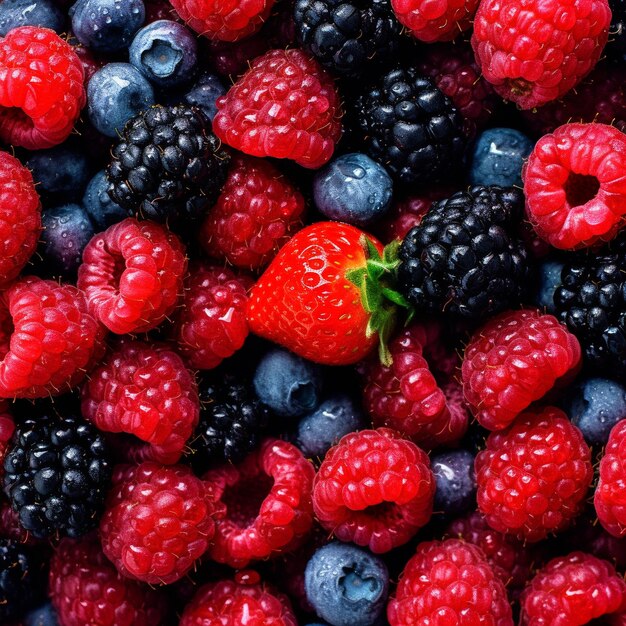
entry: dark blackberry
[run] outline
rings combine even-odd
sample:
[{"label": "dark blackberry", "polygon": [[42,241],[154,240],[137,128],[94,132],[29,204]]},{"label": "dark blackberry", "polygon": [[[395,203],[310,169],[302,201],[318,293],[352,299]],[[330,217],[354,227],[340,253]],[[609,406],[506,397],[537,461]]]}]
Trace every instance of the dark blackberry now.
[{"label": "dark blackberry", "polygon": [[312,54],[325,66],[338,74],[355,76],[370,70],[374,64],[394,57],[397,52],[401,27],[391,8],[390,0],[296,0],[294,15],[297,36],[302,46]]},{"label": "dark blackberry", "polygon": [[528,273],[527,252],[517,232],[523,215],[524,201],[521,191],[513,188],[475,186],[464,192],[455,193],[448,199],[434,202],[418,226],[409,231],[400,248],[399,289],[418,310],[435,313],[444,312],[454,315],[474,319],[520,305],[524,292]]},{"label": "dark blackberry", "polygon": [[605,51],[609,58],[617,59],[623,61],[626,54],[626,0],[609,0],[612,16],[611,24],[609,34],[609,39]]},{"label": "dark blackberry", "polygon": [[561,283],[557,288],[553,297],[557,316],[579,340],[584,351],[586,364],[596,370],[600,369],[617,375],[626,373],[626,275],[624,271],[626,264],[626,235],[622,234],[602,249],[590,253],[580,252],[569,257],[561,272]]},{"label": "dark blackberry", "polygon": [[111,476],[111,465],[103,437],[94,427],[79,417],[46,414],[26,419],[17,425],[7,454],[4,461],[4,489],[19,517],[20,524],[37,538],[44,538],[56,535],[81,536],[96,526]]},{"label": "dark blackberry", "polygon": [[373,158],[383,164],[395,179],[405,184],[424,183],[431,184],[445,178],[449,179],[462,161],[466,143],[463,127],[463,118],[447,96],[442,93],[429,78],[425,78],[413,67],[395,69],[382,75],[368,92],[357,98],[354,113],[364,138],[364,149]]},{"label": "dark blackberry", "polygon": [[188,226],[199,219],[216,201],[226,178],[230,158],[211,131],[211,125],[200,109],[184,105],[170,106],[154,106],[131,118],[124,128],[120,142],[112,150],[112,160],[107,169],[109,197],[132,215],[167,223],[170,227],[177,228]]}]

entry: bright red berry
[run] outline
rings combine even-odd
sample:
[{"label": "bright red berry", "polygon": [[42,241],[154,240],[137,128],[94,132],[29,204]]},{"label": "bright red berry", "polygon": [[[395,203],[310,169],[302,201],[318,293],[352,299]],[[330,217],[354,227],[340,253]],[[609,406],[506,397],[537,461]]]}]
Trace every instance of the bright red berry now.
[{"label": "bright red berry", "polygon": [[473,414],[482,426],[491,430],[499,430],[507,427],[517,415],[535,401],[541,398],[567,375],[574,375],[580,363],[581,352],[579,342],[554,316],[542,314],[534,310],[521,310],[502,314],[493,318],[475,333],[466,348],[462,365],[462,381],[465,397]]},{"label": "bright red berry", "polygon": [[273,50],[254,60],[250,68],[217,103],[218,111],[213,123],[214,133],[225,143],[249,155],[261,157],[288,158],[306,168],[318,168],[329,160],[341,135],[341,105],[334,83],[330,75],[311,57],[299,49]]},{"label": "bright red berry", "polygon": [[113,477],[113,487],[107,496],[106,507],[100,523],[100,534],[105,555],[111,560],[122,575],[152,584],[169,584],[183,577],[206,551],[213,537],[215,529],[214,515],[219,515],[223,507],[216,503],[211,485],[194,476],[189,468],[182,466],[162,466],[149,462],[136,466],[118,466]]},{"label": "bright red berry", "polygon": [[422,450],[390,429],[380,428],[352,433],[345,436],[327,453],[315,479],[313,494],[314,511],[322,526],[341,540],[369,547],[374,553],[384,553],[407,542],[431,517],[435,487],[428,457]]},{"label": "bright red berry", "polygon": [[395,595],[390,601],[387,610],[387,616],[391,626],[420,626],[428,624],[463,626],[513,626],[513,620],[504,585],[494,573],[481,551],[475,545],[454,539],[443,541],[424,542],[418,545],[416,554],[409,560],[401,575]]},{"label": "bright red berry", "polygon": [[503,98],[513,101],[523,109],[530,109],[561,97],[578,83],[596,64],[607,40],[611,16],[608,0],[566,0],[556,1],[534,0],[482,0],[475,17],[472,45],[483,75]]},{"label": "bright red berry", "polygon": [[580,432],[560,409],[546,407],[536,412],[528,411],[519,416],[510,428],[504,431],[491,433],[486,442],[486,449],[478,454],[475,461],[478,505],[488,524],[496,530],[533,542],[564,529],[581,510],[593,476],[591,453]]},{"label": "bright red berry", "polygon": [[216,520],[216,530],[214,540],[209,550],[209,555],[213,560],[238,568],[243,567],[253,560],[264,559],[295,548],[310,531],[313,523],[311,492],[315,472],[312,465],[295,446],[284,441],[268,439],[239,465],[225,465],[206,474],[203,479],[213,486],[216,500],[225,506],[225,513]]},{"label": "bright red berry", "polygon": [[33,150],[51,147],[62,142],[69,136],[86,100],[83,82],[84,72],[82,63],[69,44],[50,29],[33,26],[22,26],[12,29],[0,42],[0,138],[3,142]]},{"label": "bright red berry", "polygon": [[92,373],[83,387],[81,408],[83,416],[94,423],[102,431],[132,435],[138,439],[130,454],[136,461],[148,460],[168,464],[176,463],[180,459],[185,445],[198,423],[200,406],[194,377],[186,368],[181,358],[166,346],[152,345],[137,340],[120,343]]},{"label": "bright red berry", "polygon": [[78,285],[86,294],[90,309],[100,322],[113,332],[119,334],[143,332],[156,327],[173,311],[182,292],[183,280],[187,265],[184,249],[178,237],[163,226],[149,221],[140,222],[133,218],[127,218],[93,237],[83,252],[83,261],[78,272]]}]

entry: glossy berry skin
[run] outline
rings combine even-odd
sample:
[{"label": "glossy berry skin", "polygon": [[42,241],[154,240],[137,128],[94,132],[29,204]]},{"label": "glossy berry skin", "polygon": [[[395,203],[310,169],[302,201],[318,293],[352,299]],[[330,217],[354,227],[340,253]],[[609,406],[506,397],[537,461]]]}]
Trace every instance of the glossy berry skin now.
[{"label": "glossy berry skin", "polygon": [[147,331],[159,325],[176,307],[187,265],[184,249],[178,237],[161,225],[148,221],[140,222],[133,218],[127,218],[95,236],[86,246],[83,253],[83,262],[78,271],[78,287],[84,291],[91,311],[103,325],[116,334]]},{"label": "glossy berry skin", "polygon": [[34,3],[29,0],[4,0],[0,5],[0,36],[5,37],[12,29],[23,26],[36,26],[48,28],[60,34],[63,32],[65,25],[65,17],[60,7],[55,4],[54,0],[36,0]]},{"label": "glossy berry skin", "polygon": [[580,432],[558,408],[546,407],[535,412],[528,411],[519,416],[508,430],[491,434],[487,439],[486,448],[476,456],[475,467],[478,488],[477,497],[478,505],[488,524],[497,531],[510,534],[530,542],[535,542],[566,527],[581,510],[593,476],[590,451]]},{"label": "glossy berry skin", "polygon": [[18,620],[32,605],[40,594],[42,583],[40,579],[41,567],[37,556],[32,549],[12,540],[1,538],[0,543],[0,619],[2,623],[10,625],[14,620]]},{"label": "glossy berry skin", "polygon": [[465,350],[461,374],[464,396],[473,414],[482,426],[491,430],[500,430],[512,423],[516,416],[533,402],[540,399],[564,377],[574,375],[581,360],[581,350],[577,339],[551,315],[543,315],[536,310],[527,310],[507,312],[493,318],[475,333]]},{"label": "glossy berry skin", "polygon": [[417,626],[423,623],[455,624],[459,626],[477,626],[487,624],[491,626],[514,626],[511,611],[504,587],[487,562],[482,551],[474,545],[455,539],[449,539],[444,541],[425,542],[418,545],[416,554],[408,561],[401,575],[395,595],[390,601],[387,610],[387,616],[391,626]]},{"label": "glossy berry skin", "polygon": [[23,619],[23,626],[58,626],[57,616],[56,612],[49,601],[46,603],[26,614]]},{"label": "glossy berry skin", "polygon": [[132,457],[140,461],[148,460],[166,464],[176,463],[182,455],[184,446],[199,422],[199,403],[196,384],[193,376],[186,368],[181,358],[167,347],[129,340],[118,345],[90,375],[82,390],[81,409],[83,416],[105,432],[133,434],[136,438],[130,453]]},{"label": "glossy berry skin", "polygon": [[560,260],[552,259],[547,259],[538,266],[537,271],[537,288],[532,302],[542,311],[554,315],[556,314],[554,296],[557,289],[561,284],[561,273],[563,268],[563,264]]},{"label": "glossy berry skin", "polygon": [[184,99],[187,104],[200,108],[210,122],[212,122],[217,112],[217,100],[226,93],[226,89],[217,75],[206,73],[198,77],[198,78],[184,96]]},{"label": "glossy berry skin", "polygon": [[70,45],[51,30],[33,26],[22,26],[14,29],[0,41],[0,138],[3,142],[33,150],[51,147],[63,142],[69,135],[85,103],[85,92],[83,84],[84,72],[82,63]]},{"label": "glossy berry skin", "polygon": [[113,201],[107,193],[108,183],[105,170],[100,170],[88,183],[83,196],[81,203],[95,228],[99,232],[105,230],[110,226],[125,219],[128,215],[127,211]]},{"label": "glossy berry skin", "polygon": [[326,163],[330,158],[341,135],[341,107],[338,94],[332,78],[312,57],[298,49],[273,50],[255,59],[249,69],[217,103],[218,112],[213,122],[213,129],[218,138],[234,148],[252,156],[291,159],[303,167],[315,169]]},{"label": "glossy berry skin", "polygon": [[474,456],[468,450],[455,450],[436,454],[431,457],[431,466],[436,484],[434,511],[451,516],[457,515],[475,507],[476,480],[474,473]]},{"label": "glossy berry skin", "polygon": [[338,444],[329,450],[316,476],[313,492],[313,502],[316,515],[322,526],[341,540],[368,547],[373,553],[384,553],[407,542],[431,517],[435,485],[428,457],[422,450],[390,429],[381,428],[352,433],[342,438]]},{"label": "glossy berry skin", "polygon": [[475,16],[472,43],[482,73],[502,97],[512,101],[523,109],[529,109],[559,98],[576,85],[596,64],[607,40],[611,14],[607,0],[593,0],[589,2],[569,0],[564,4],[533,0],[527,3],[516,0],[487,0],[481,3]]},{"label": "glossy berry skin", "polygon": [[165,467],[154,463],[147,462],[136,466],[119,466],[113,476],[113,487],[107,498],[105,512],[100,521],[100,535],[104,553],[122,575],[151,584],[169,584],[182,578],[205,552],[214,535],[214,516],[223,508],[215,503],[211,486],[194,476],[190,469],[182,466]]}]

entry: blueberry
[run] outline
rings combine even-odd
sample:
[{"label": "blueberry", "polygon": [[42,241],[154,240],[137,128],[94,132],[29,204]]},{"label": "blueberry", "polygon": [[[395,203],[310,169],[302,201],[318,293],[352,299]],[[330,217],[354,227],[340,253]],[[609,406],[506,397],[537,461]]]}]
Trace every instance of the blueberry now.
[{"label": "blueberry", "polygon": [[127,121],[141,111],[149,107],[155,103],[154,91],[148,80],[133,66],[127,63],[110,63],[95,72],[89,81],[87,90],[89,118],[94,127],[101,133],[110,137],[117,137]]},{"label": "blueberry", "polygon": [[48,603],[28,613],[23,619],[23,626],[58,626],[57,616],[51,604]]},{"label": "blueberry", "polygon": [[217,112],[216,102],[218,98],[226,93],[226,89],[219,78],[216,75],[205,73],[198,78],[184,97],[185,102],[192,106],[196,106],[202,110],[210,121],[212,122]]},{"label": "blueberry", "polygon": [[522,186],[521,173],[523,163],[533,149],[533,142],[521,132],[508,128],[493,128],[485,131],[480,135],[475,144],[471,161],[470,180],[473,185]]},{"label": "blueberry", "polygon": [[288,417],[302,415],[315,409],[318,405],[322,379],[320,367],[285,350],[277,349],[269,352],[261,359],[254,374],[253,382],[257,394],[260,400],[267,405],[278,415]]},{"label": "blueberry", "polygon": [[101,170],[93,177],[87,186],[82,200],[82,204],[85,210],[95,227],[96,233],[104,230],[110,226],[121,221],[129,216],[127,211],[113,201],[110,197],[107,190],[109,185],[105,170]]},{"label": "blueberry", "polygon": [[374,626],[384,611],[388,593],[389,577],[387,568],[382,559],[359,547],[347,543],[332,542],[317,550],[307,564],[305,571],[305,590],[308,601],[313,607],[317,615],[333,626]]},{"label": "blueberry", "polygon": [[0,4],[0,36],[4,37],[10,30],[17,27],[30,25],[48,28],[59,33],[63,32],[65,28],[65,18],[63,13],[53,0],[3,0]]},{"label": "blueberry", "polygon": [[316,174],[313,183],[314,200],[318,210],[328,218],[359,226],[364,226],[380,218],[389,208],[391,204],[393,189],[392,179],[382,166],[364,154],[351,153],[336,158]]},{"label": "blueberry", "polygon": [[172,87],[190,80],[193,76],[197,60],[197,46],[195,37],[183,24],[169,20],[158,20],[140,29],[135,36],[129,48],[129,62],[134,66],[153,84],[164,87]]},{"label": "blueberry", "polygon": [[561,271],[563,267],[563,263],[555,260],[546,260],[540,264],[538,270],[537,289],[535,293],[534,301],[537,306],[548,313],[555,313],[555,307],[553,297],[556,290],[561,285]]},{"label": "blueberry", "polygon": [[435,511],[453,515],[457,515],[475,507],[476,503],[475,499],[476,485],[474,470],[474,456],[466,450],[445,451],[431,457],[431,466],[436,482],[436,488],[434,506]]},{"label": "blueberry", "polygon": [[366,422],[361,410],[349,396],[343,393],[339,393],[322,403],[311,413],[302,419],[298,426],[297,444],[304,454],[311,457],[323,457],[329,448],[336,443],[346,434],[366,427]]},{"label": "blueberry", "polygon": [[77,39],[85,46],[96,52],[109,53],[120,51],[128,47],[134,35],[143,24],[145,19],[145,7],[142,0],[78,0],[71,8],[69,12],[72,22],[72,30]]},{"label": "blueberry", "polygon": [[615,381],[603,378],[586,378],[571,389],[564,404],[564,408],[570,419],[581,431],[586,441],[593,445],[604,445],[608,440],[610,432],[615,424],[626,417],[626,387]]}]

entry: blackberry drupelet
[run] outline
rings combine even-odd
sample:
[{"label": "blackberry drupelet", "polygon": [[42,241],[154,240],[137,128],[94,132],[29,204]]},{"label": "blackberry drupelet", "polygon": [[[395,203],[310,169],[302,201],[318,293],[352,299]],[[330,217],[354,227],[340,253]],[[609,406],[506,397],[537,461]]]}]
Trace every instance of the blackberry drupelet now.
[{"label": "blackberry drupelet", "polygon": [[86,533],[97,525],[104,498],[109,485],[112,469],[104,439],[99,431],[79,417],[70,416],[62,417],[49,413],[24,420],[16,426],[10,448],[4,462],[4,489],[19,517],[20,524],[37,538],[45,538],[57,535],[77,537]]},{"label": "blackberry drupelet", "polygon": [[423,76],[413,67],[395,69],[382,75],[368,92],[357,97],[354,113],[363,134],[365,151],[374,159],[383,164],[392,176],[400,182],[408,184],[437,182],[444,177],[448,179],[462,162],[466,143],[462,117],[449,98],[436,87],[432,80]]},{"label": "blackberry drupelet", "polygon": [[127,210],[131,216],[138,215],[144,218],[167,223],[172,228],[188,227],[202,216],[216,201],[226,178],[230,157],[221,147],[220,141],[211,133],[211,125],[200,109],[186,105],[166,106],[157,105],[142,112],[129,120],[123,130],[121,140],[112,150],[113,157],[107,169],[107,177],[109,181],[108,193],[112,200]]},{"label": "blackberry drupelet", "polygon": [[391,9],[390,0],[297,0],[295,4],[294,17],[297,36],[304,48],[312,54],[326,67],[338,74],[351,76],[360,75],[366,70],[371,70],[373,64],[383,62],[394,57],[398,51],[401,26]]},{"label": "blackberry drupelet", "polygon": [[511,188],[476,186],[465,192],[457,192],[448,199],[434,202],[418,226],[409,231],[400,248],[399,289],[420,312],[444,312],[455,316],[475,319],[521,305],[528,273],[527,252],[517,232],[523,216],[524,200],[521,191]]}]

